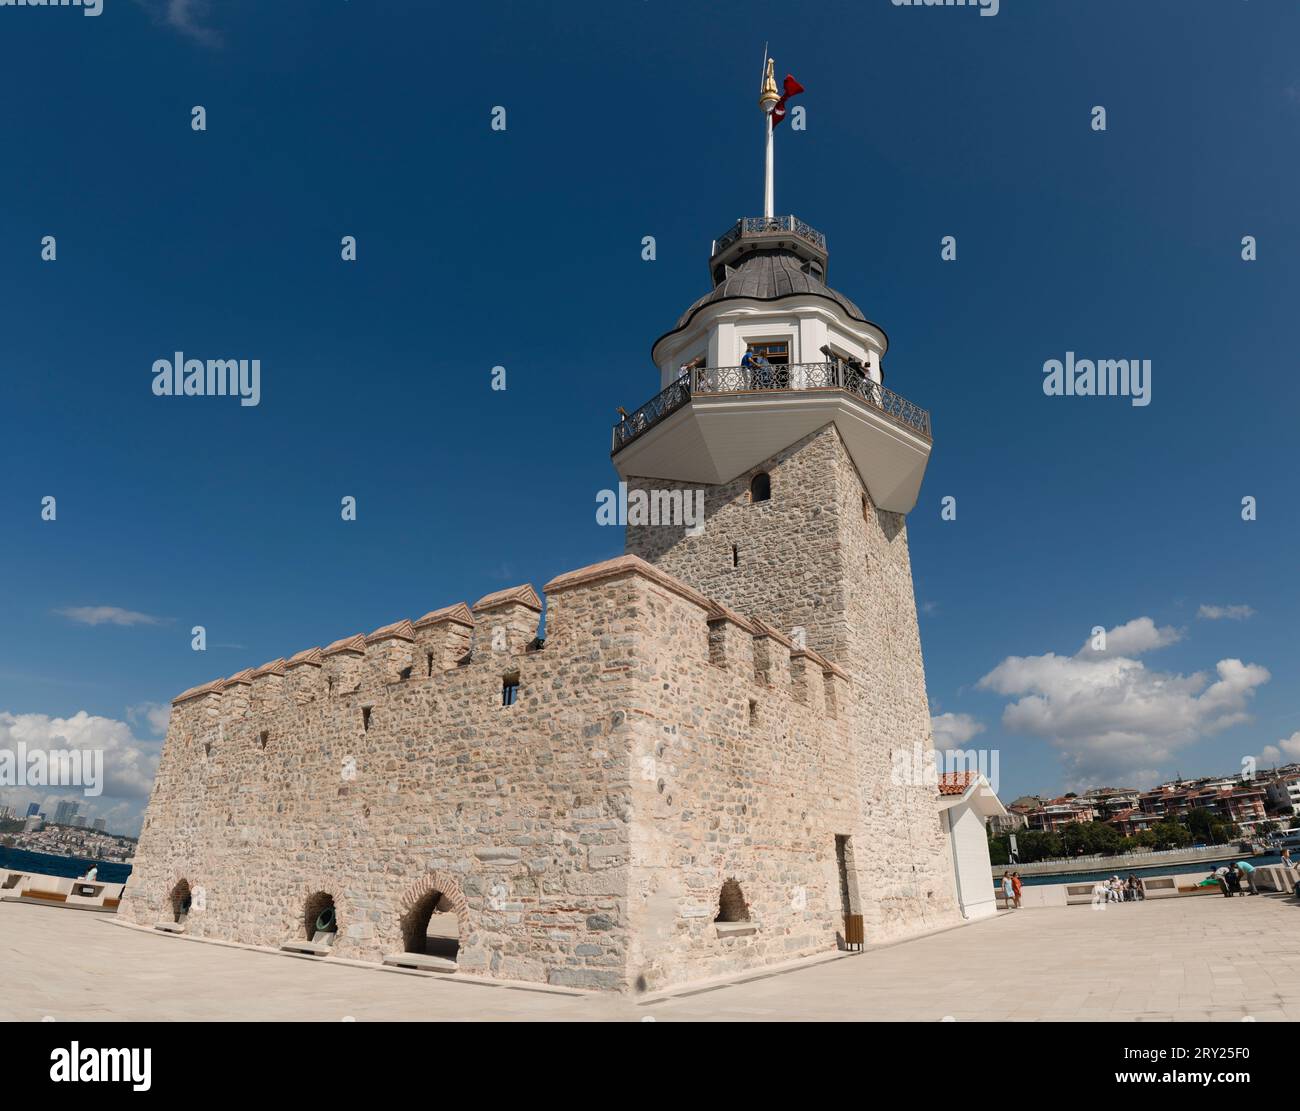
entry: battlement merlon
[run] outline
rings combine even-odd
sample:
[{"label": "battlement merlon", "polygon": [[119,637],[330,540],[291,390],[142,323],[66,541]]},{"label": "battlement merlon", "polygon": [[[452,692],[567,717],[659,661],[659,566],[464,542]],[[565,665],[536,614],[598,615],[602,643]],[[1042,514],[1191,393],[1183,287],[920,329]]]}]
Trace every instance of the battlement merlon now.
[{"label": "battlement merlon", "polygon": [[526,652],[537,639],[542,609],[542,603],[532,585],[526,584],[487,595],[474,604],[472,612],[477,625],[478,645],[495,653],[518,655]]},{"label": "battlement merlon", "polygon": [[470,654],[476,621],[473,614],[464,601],[426,614],[413,623],[417,646],[425,662],[424,670],[416,673],[428,676],[455,667]]},{"label": "battlement merlon", "polygon": [[[413,622],[406,618],[366,634],[346,636],[323,648],[314,648],[186,690],[171,701],[193,722],[192,710],[200,707],[210,719],[257,713],[288,697],[298,702],[387,686],[413,678],[434,678],[467,662],[472,636],[479,638],[473,660],[519,656],[535,642],[542,601],[528,584],[484,596],[472,608],[461,602],[432,612]],[[832,693],[837,684],[848,685],[850,679],[839,666],[764,621],[738,615],[636,555],[624,555],[560,575],[545,585],[548,617],[547,655],[579,650],[595,637],[624,632],[646,618],[639,605],[645,593],[611,594],[607,587],[622,579],[658,587],[687,606],[664,622],[664,634],[679,637],[679,650],[746,677],[763,686],[832,713],[845,696]],[[581,602],[581,594],[594,589],[604,593],[598,605]],[[497,634],[505,642],[493,645]]]}]

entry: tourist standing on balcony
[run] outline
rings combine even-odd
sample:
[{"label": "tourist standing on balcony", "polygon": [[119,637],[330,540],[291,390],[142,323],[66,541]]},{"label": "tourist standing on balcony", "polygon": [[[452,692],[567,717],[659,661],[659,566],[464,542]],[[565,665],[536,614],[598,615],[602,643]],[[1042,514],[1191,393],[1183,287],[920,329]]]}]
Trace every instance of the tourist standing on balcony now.
[{"label": "tourist standing on balcony", "polygon": [[772,388],[771,364],[765,356],[752,348],[747,348],[745,355],[742,359],[741,366],[750,370],[750,389],[756,389]]},{"label": "tourist standing on balcony", "polygon": [[1003,896],[1008,909],[1014,909],[1015,905],[1014,900],[1014,886],[1009,871],[1004,871],[1001,883]]}]

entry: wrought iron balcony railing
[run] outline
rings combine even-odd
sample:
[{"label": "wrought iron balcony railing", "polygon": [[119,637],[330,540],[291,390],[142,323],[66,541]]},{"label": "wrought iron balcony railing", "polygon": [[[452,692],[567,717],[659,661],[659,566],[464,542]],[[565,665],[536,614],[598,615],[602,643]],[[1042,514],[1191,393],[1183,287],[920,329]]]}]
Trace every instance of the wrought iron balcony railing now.
[{"label": "wrought iron balcony railing", "polygon": [[825,254],[827,249],[825,236],[819,231],[792,215],[776,217],[751,217],[743,218],[715,240],[713,254],[716,256],[746,234],[753,235],[768,233],[788,233],[806,241]]},{"label": "wrought iron balcony railing", "polygon": [[754,367],[697,368],[684,373],[658,395],[622,419],[614,426],[612,455],[621,450],[689,402],[696,395],[834,390],[847,391],[927,441],[932,441],[930,414],[843,361]]}]

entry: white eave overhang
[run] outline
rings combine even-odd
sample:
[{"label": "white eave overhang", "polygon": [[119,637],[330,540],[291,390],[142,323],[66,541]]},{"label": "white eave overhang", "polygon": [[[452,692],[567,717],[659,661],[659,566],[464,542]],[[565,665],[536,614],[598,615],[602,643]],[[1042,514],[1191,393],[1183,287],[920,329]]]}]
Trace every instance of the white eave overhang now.
[{"label": "white eave overhang", "polygon": [[985,777],[981,774],[972,781],[961,795],[940,796],[938,800],[938,811],[943,812],[960,804],[969,805],[984,819],[1006,816],[1008,812]]},{"label": "white eave overhang", "polygon": [[698,393],[688,403],[612,456],[614,465],[622,479],[631,476],[710,484],[726,483],[828,424],[834,423],[875,505],[882,510],[905,514],[915,507],[932,444],[872,404],[841,388],[711,395]]}]

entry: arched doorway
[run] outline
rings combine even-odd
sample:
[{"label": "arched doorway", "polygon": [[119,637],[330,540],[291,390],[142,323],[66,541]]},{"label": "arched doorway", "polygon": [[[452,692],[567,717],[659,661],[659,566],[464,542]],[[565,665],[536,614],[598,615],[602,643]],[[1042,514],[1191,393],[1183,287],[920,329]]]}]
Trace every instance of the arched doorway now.
[{"label": "arched doorway", "polygon": [[400,922],[404,952],[439,957],[450,960],[456,960],[459,948],[459,917],[451,900],[440,890],[432,889],[419,898],[405,913]]},{"label": "arched doorway", "polygon": [[309,896],[304,904],[303,923],[303,936],[310,941],[316,941],[332,944],[338,931],[337,913],[333,896],[326,892],[320,891]]},{"label": "arched doorway", "polygon": [[404,892],[400,905],[402,909],[399,925],[404,954],[430,957],[455,962],[459,955],[462,938],[465,934],[468,904],[455,875],[444,871],[432,870],[422,876]]},{"label": "arched doorway", "polygon": [[186,878],[180,878],[173,887],[169,895],[169,899],[173,914],[173,921],[178,924],[184,924],[190,911],[192,903],[192,896],[190,886]]}]

